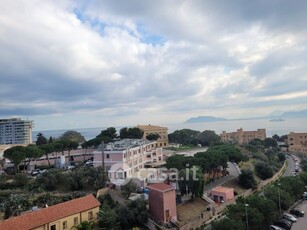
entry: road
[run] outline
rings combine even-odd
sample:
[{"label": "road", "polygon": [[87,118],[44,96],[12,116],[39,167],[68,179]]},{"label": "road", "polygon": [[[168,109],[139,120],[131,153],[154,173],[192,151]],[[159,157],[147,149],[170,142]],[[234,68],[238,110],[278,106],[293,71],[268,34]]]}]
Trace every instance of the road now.
[{"label": "road", "polygon": [[283,176],[294,176],[296,175],[292,172],[295,171],[295,162],[298,162],[299,165],[299,158],[294,155],[288,156],[290,155],[285,155],[287,156],[286,161],[287,159],[287,164],[288,164],[285,172]]},{"label": "road", "polygon": [[236,164],[234,163],[228,162],[228,167],[227,169],[229,173],[229,175],[223,177],[211,183],[204,186],[204,192],[209,191],[216,187],[225,183],[230,180],[239,176],[239,170]]}]

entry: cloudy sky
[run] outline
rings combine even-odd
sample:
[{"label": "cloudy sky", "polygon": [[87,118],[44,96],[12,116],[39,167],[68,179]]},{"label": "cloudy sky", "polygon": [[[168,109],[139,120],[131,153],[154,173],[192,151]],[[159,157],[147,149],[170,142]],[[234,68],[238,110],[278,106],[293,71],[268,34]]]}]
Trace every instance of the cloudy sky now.
[{"label": "cloudy sky", "polygon": [[203,0],[157,0],[153,1],[135,0],[120,1],[110,0],[71,1],[67,0],[2,0],[0,10],[0,118],[17,116],[34,120],[37,130],[69,128],[101,127],[143,124],[157,124],[180,123],[191,117],[206,115],[233,118],[265,115],[275,110],[299,110],[307,108],[307,3],[303,0],[292,1],[282,0],[260,0],[256,1],[236,0],[207,1]]}]

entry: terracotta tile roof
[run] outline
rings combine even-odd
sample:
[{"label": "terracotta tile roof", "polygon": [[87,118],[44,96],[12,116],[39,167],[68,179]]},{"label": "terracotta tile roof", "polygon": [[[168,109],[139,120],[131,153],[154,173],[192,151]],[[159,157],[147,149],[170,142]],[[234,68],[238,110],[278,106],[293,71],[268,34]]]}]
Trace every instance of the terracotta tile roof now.
[{"label": "terracotta tile roof", "polygon": [[219,186],[215,188],[211,191],[216,192],[218,192],[225,193],[229,191],[230,190],[235,190],[233,188],[227,187]]},{"label": "terracotta tile roof", "polygon": [[147,187],[150,189],[157,190],[163,192],[172,190],[176,190],[175,189],[173,186],[163,183],[155,183],[157,184],[152,184]]},{"label": "terracotta tile roof", "polygon": [[65,202],[57,204],[52,206],[28,213],[24,214],[20,216],[10,218],[0,223],[0,230],[27,230],[35,228],[54,221],[75,214],[100,206],[100,202],[92,195],[87,195],[87,196],[75,199]]}]

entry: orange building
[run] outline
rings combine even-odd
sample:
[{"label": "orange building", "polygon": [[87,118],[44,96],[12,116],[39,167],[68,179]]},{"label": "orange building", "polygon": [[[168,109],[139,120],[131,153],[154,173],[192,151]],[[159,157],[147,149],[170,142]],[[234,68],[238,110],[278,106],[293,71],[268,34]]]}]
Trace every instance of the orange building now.
[{"label": "orange building", "polygon": [[175,189],[173,186],[166,184],[162,183],[158,183],[156,184],[152,184],[148,186],[149,192],[149,211],[150,213],[154,218],[162,223],[167,223],[171,221],[177,221],[176,199],[176,194]]},{"label": "orange building", "polygon": [[0,230],[29,230],[31,229],[36,230],[70,230],[74,226],[76,226],[82,222],[86,221],[90,221],[97,222],[97,215],[99,211],[100,202],[92,195],[87,195],[87,196],[75,199],[65,202],[54,205],[49,207],[23,214],[20,216],[10,218],[0,223]]},{"label": "orange building", "polygon": [[290,134],[288,134],[288,136],[286,140],[286,144],[289,146],[288,149],[289,152],[298,153],[303,153],[307,154],[307,133],[298,133],[290,132]]},{"label": "orange building", "polygon": [[264,129],[257,129],[257,131],[243,131],[242,127],[235,132],[232,132],[226,133],[226,131],[223,131],[221,135],[220,133],[221,141],[224,142],[238,143],[241,144],[248,143],[253,140],[257,138],[261,140],[264,140],[266,137],[266,130]]},{"label": "orange building", "polygon": [[169,145],[168,136],[168,128],[166,127],[156,126],[152,125],[148,124],[150,125],[138,125],[138,129],[139,128],[144,131],[143,139],[145,139],[148,134],[155,133],[159,134],[160,137],[156,140],[156,147],[165,147]]}]

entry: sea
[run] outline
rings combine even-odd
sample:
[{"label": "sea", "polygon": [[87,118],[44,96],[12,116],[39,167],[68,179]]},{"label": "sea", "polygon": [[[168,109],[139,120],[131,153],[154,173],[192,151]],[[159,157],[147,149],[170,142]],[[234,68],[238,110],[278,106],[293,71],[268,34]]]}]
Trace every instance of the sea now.
[{"label": "sea", "polygon": [[[168,133],[172,133],[176,130],[185,129],[189,129],[196,130],[201,132],[207,130],[212,130],[219,134],[223,131],[229,132],[233,132],[240,128],[246,131],[250,131],[265,128],[268,137],[275,135],[273,134],[283,135],[288,134],[291,132],[307,132],[307,118],[290,118],[285,120],[275,121],[271,121],[268,119],[256,119],[236,120],[232,120],[209,122],[187,123],[161,124],[153,124],[156,125],[163,126],[168,128]],[[67,131],[72,130],[79,132],[84,136],[86,140],[92,139],[97,136],[100,132],[109,127],[98,127],[96,128],[88,128],[72,129],[50,130],[41,130],[39,131],[35,130],[32,132],[33,140],[36,140],[36,135],[39,133],[43,133],[46,138],[52,137],[57,138]],[[120,127],[114,127],[119,131],[123,127],[127,126],[122,126]]]}]

